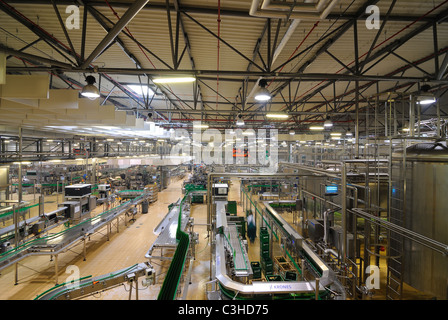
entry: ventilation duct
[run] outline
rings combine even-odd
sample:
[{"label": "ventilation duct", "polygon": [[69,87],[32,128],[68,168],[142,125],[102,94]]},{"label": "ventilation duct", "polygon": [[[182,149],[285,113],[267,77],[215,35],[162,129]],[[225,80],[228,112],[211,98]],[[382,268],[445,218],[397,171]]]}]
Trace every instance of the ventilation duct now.
[{"label": "ventilation duct", "polygon": [[269,18],[283,18],[307,20],[324,20],[334,7],[340,0],[319,0],[315,1],[311,0],[307,0],[300,2],[285,1],[283,2],[267,0],[253,0],[250,10],[250,16]]}]

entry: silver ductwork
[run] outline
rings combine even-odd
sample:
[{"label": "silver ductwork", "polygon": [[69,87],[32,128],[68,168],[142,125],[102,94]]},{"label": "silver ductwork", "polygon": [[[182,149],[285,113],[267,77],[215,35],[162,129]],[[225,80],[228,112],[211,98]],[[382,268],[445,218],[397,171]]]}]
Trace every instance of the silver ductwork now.
[{"label": "silver ductwork", "polygon": [[251,16],[269,18],[283,18],[307,20],[324,20],[334,7],[340,0],[320,0],[316,2],[311,0],[306,1],[300,4],[295,4],[291,2],[282,2],[267,0],[253,0],[251,7],[249,12]]}]

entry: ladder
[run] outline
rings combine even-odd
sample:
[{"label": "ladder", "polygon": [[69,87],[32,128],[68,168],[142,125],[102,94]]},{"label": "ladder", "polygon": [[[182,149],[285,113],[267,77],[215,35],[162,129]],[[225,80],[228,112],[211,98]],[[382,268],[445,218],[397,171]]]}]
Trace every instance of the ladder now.
[{"label": "ladder", "polygon": [[[389,238],[388,248],[386,290],[386,300],[401,300],[403,291],[403,277],[404,267],[403,263],[404,259],[404,237],[397,233],[392,231],[388,231],[388,240]],[[404,226],[406,181],[405,183],[405,170],[404,165],[405,161],[403,159],[403,163],[399,162],[393,163],[391,167],[390,178],[390,184],[391,188],[389,196],[390,200],[389,209],[389,221],[399,226]]]}]

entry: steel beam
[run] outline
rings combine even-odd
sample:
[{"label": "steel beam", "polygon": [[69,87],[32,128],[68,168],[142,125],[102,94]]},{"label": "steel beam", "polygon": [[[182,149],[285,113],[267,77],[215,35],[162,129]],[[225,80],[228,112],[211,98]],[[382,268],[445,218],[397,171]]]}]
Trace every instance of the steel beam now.
[{"label": "steel beam", "polygon": [[104,50],[108,46],[113,42],[118,35],[127,25],[138,13],[146,4],[149,0],[136,0],[129,8],[121,18],[114,26],[98,45],[86,59],[86,60],[81,63],[81,68],[87,68]]},{"label": "steel beam", "polygon": [[49,59],[20,51],[19,51],[12,49],[0,44],[0,52],[4,52],[6,54],[22,58],[29,60],[36,61],[46,65],[54,66],[59,67],[65,69],[70,69],[72,66],[69,64],[55,60]]}]

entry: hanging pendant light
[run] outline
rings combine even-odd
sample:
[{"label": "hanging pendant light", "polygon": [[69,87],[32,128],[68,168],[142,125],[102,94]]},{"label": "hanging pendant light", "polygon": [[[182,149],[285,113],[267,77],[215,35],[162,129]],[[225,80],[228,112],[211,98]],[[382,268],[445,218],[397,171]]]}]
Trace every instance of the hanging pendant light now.
[{"label": "hanging pendant light", "polygon": [[271,94],[267,88],[266,90],[267,81],[264,79],[260,79],[259,84],[260,87],[254,96],[255,100],[263,102],[263,101],[267,101],[271,99]]},{"label": "hanging pendant light", "polygon": [[84,86],[82,90],[81,95],[90,99],[93,100],[100,97],[100,94],[98,88],[94,85],[96,82],[96,81],[95,77],[91,76],[87,76],[86,79],[87,85]]},{"label": "hanging pendant light", "polygon": [[324,126],[325,128],[329,128],[333,127],[333,124],[329,116],[327,116],[326,119],[325,123],[324,121]]}]

